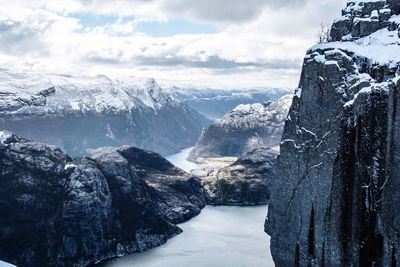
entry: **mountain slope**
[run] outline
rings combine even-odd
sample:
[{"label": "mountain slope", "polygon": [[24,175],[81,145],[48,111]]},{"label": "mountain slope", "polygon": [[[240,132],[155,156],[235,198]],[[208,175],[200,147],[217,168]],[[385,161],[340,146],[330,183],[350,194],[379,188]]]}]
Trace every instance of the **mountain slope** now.
[{"label": "mountain slope", "polygon": [[225,156],[239,156],[246,151],[260,146],[271,147],[277,146],[280,141],[284,123],[292,100],[292,95],[287,95],[274,102],[270,102],[263,104],[240,105],[230,112],[225,115],[222,120],[209,126],[204,130],[195,147],[188,158],[195,161],[201,158],[207,158]]},{"label": "mountain slope", "polygon": [[206,88],[202,89],[185,89],[174,87],[173,90],[181,101],[185,103],[195,110],[204,115],[208,118],[214,120],[220,119],[227,113],[236,107],[241,104],[250,104],[261,103],[269,100],[274,101],[288,93],[288,89],[275,89],[277,88],[260,89],[224,90],[210,89]]},{"label": "mountain slope", "polygon": [[62,147],[66,152],[72,155],[89,155],[91,149],[107,146],[133,145],[166,154],[170,154],[192,145],[200,135],[202,127],[208,122],[206,118],[180,101],[173,92],[160,88],[154,79],[142,80],[130,78],[112,80],[105,76],[91,77],[79,77],[60,75],[40,75],[33,73],[20,74],[2,70],[0,74],[0,128],[10,130],[32,139]]},{"label": "mountain slope", "polygon": [[0,214],[0,258],[18,266],[85,266],[112,257],[121,256],[135,252],[140,252],[165,243],[168,239],[182,231],[173,223],[181,223],[198,214],[205,204],[205,197],[200,181],[177,168],[157,154],[128,146],[112,149],[105,149],[93,158],[82,158],[72,159],[58,148],[27,140],[6,131],[0,131]]},{"label": "mountain slope", "polygon": [[214,205],[252,206],[267,204],[269,199],[271,186],[275,177],[275,173],[277,156],[277,152],[265,147],[260,147],[246,152],[237,161],[230,165],[221,169],[214,174],[212,173],[208,176],[202,178],[203,184],[208,196],[208,203]]},{"label": "mountain slope", "polygon": [[385,0],[363,1],[349,1],[341,17],[332,25],[332,42],[315,46],[308,51],[305,58],[300,83],[286,122],[281,145],[277,176],[282,178],[274,181],[266,228],[271,237],[271,250],[276,266],[398,266],[400,261],[400,240],[397,234],[400,229],[398,204],[400,200],[399,189],[399,137],[400,43],[399,28],[400,1]]}]

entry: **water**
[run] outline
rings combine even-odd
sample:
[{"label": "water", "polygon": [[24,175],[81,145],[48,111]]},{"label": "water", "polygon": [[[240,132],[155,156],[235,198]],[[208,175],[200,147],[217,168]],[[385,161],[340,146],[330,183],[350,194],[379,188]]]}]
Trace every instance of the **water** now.
[{"label": "water", "polygon": [[164,245],[149,251],[139,254],[124,257],[110,261],[104,266],[111,267],[227,267],[274,267],[268,247],[269,239],[263,230],[263,225],[267,210],[267,206],[251,207],[217,207],[207,206],[200,215],[185,223],[178,226],[183,229],[183,233],[171,239]]},{"label": "water", "polygon": [[178,167],[187,172],[189,172],[192,170],[201,168],[200,167],[200,166],[194,163],[188,161],[187,158],[194,147],[189,147],[176,154],[167,157],[167,158],[171,163]]},{"label": "water", "polygon": [[[217,207],[208,206],[202,210],[200,215],[178,226],[183,229],[183,233],[171,239],[165,244],[157,248],[141,253],[112,260],[103,265],[107,267],[228,267],[272,267],[274,266],[269,249],[269,238],[264,232],[264,222],[267,211],[267,206],[251,207]],[[188,148],[179,153],[166,158],[175,165],[187,171],[200,168],[199,166],[186,160],[186,159],[192,148]]]},{"label": "water", "polygon": [[0,261],[0,267],[14,267],[16,266],[2,261]]}]

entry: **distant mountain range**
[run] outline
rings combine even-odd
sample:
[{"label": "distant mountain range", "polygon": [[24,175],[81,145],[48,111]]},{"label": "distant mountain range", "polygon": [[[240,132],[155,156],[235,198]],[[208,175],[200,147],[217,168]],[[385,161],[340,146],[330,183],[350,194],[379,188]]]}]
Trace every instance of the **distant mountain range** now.
[{"label": "distant mountain range", "polygon": [[165,155],[174,153],[195,143],[203,127],[208,124],[209,120],[183,102],[170,90],[161,88],[154,79],[142,79],[126,78],[113,80],[105,76],[89,77],[78,77],[62,75],[43,75],[32,73],[23,74],[2,70],[0,74],[0,129],[6,129],[28,138],[50,144],[57,145],[73,156],[90,154],[91,150],[107,146],[133,145],[155,151]]},{"label": "distant mountain range", "polygon": [[239,90],[233,91],[206,89],[199,90],[176,88],[161,88],[154,79],[139,79],[130,77],[126,78],[112,79],[106,76],[87,77],[80,76],[40,74],[31,72],[19,73],[0,68],[0,128],[12,131],[22,136],[38,141],[59,146],[67,153],[73,156],[90,155],[94,149],[107,146],[116,147],[123,145],[132,145],[166,155],[175,153],[182,149],[195,144],[203,129],[213,120],[218,119],[238,104],[252,103],[274,99],[282,95],[283,90]]},{"label": "distant mountain range", "polygon": [[287,89],[268,88],[266,89],[252,89],[250,90],[246,89],[226,90],[206,89],[208,88],[200,89],[185,89],[174,87],[172,89],[181,101],[205,116],[210,119],[215,120],[221,119],[225,114],[241,104],[252,104],[265,102],[269,100],[273,102],[289,92],[291,91]]}]

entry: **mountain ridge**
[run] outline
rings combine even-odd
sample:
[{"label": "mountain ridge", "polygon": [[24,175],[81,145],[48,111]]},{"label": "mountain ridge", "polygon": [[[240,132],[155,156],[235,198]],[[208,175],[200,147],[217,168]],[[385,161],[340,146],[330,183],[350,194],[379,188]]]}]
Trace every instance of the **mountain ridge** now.
[{"label": "mountain ridge", "polygon": [[124,78],[113,80],[105,76],[90,77],[62,75],[40,75],[36,73],[14,73],[2,70],[0,74],[1,78],[0,85],[1,94],[0,105],[0,128],[7,129],[34,140],[56,145],[63,148],[70,155],[89,155],[91,150],[106,146],[134,145],[143,148],[156,151],[165,155],[174,153],[193,144],[200,134],[202,129],[208,122],[206,118],[180,101],[172,91],[161,88],[154,79],[148,79]]}]

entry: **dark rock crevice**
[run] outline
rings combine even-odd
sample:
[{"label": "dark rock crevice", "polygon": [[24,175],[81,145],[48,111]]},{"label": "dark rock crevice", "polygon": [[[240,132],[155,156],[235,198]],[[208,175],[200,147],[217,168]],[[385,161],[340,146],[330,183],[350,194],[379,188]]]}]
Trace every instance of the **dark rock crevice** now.
[{"label": "dark rock crevice", "polygon": [[310,257],[311,261],[315,256],[315,216],[314,207],[312,207],[310,218],[310,221],[308,233],[308,253]]}]

